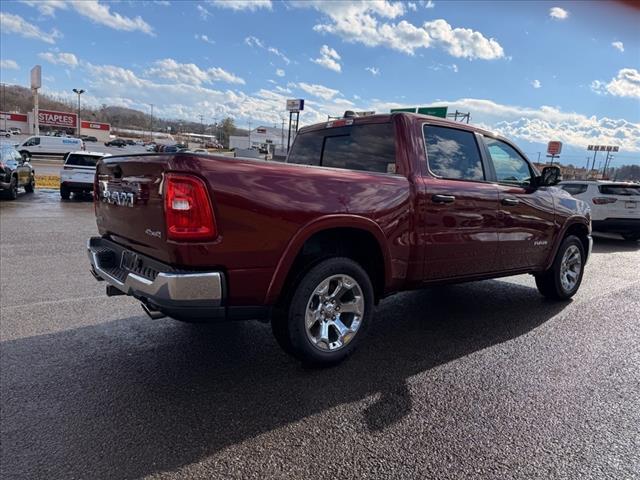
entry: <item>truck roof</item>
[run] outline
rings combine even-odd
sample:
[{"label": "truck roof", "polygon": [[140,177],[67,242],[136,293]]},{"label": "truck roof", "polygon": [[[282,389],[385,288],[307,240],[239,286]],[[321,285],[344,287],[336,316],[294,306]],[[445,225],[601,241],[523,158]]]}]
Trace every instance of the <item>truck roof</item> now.
[{"label": "truck roof", "polygon": [[382,123],[390,121],[397,116],[403,116],[409,118],[411,122],[422,122],[426,121],[433,124],[478,132],[491,137],[498,138],[504,138],[495,133],[476,126],[432,116],[407,112],[397,112],[395,113],[388,113],[363,116],[347,117],[331,120],[302,127],[299,131],[299,133],[344,125],[378,123]]}]

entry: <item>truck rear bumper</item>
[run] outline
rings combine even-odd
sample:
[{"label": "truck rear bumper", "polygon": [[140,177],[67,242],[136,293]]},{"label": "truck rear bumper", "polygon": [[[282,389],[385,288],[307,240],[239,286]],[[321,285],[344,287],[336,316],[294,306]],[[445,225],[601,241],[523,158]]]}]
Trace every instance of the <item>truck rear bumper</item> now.
[{"label": "truck rear bumper", "polygon": [[135,297],[147,307],[144,311],[159,312],[180,320],[197,321],[224,319],[227,315],[223,305],[225,292],[225,278],[222,272],[214,271],[202,272],[180,271],[150,258],[127,249],[109,240],[99,237],[93,237],[88,240],[87,250],[92,273],[97,280],[107,282],[112,288],[107,290],[109,295],[123,294]]}]

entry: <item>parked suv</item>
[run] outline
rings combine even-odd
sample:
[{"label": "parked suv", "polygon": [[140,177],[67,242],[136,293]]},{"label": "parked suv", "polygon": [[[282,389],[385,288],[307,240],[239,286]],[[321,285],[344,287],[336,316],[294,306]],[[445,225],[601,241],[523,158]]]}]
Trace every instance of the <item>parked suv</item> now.
[{"label": "parked suv", "polygon": [[96,152],[77,151],[71,152],[65,156],[64,166],[60,173],[60,197],[65,200],[70,198],[71,193],[85,193],[92,192],[96,168],[96,164],[101,158],[111,155],[100,152]]},{"label": "parked suv", "polygon": [[614,233],[622,235],[625,239],[634,241],[640,239],[640,184],[627,183],[623,182],[599,181],[573,180],[561,182],[560,187],[575,197],[587,202],[591,206],[592,216],[592,224],[595,231]]},{"label": "parked suv", "polygon": [[0,192],[6,197],[12,200],[17,199],[18,187],[24,187],[26,193],[33,193],[35,186],[35,172],[28,160],[24,159],[23,157],[13,145],[5,144],[0,144]]},{"label": "parked suv", "polygon": [[228,319],[263,319],[271,322],[273,334],[284,350],[307,362],[325,365],[345,359],[361,341],[372,319],[376,302],[396,292],[439,284],[472,281],[526,273],[534,275],[541,295],[563,301],[577,293],[592,245],[589,206],[556,187],[561,172],[557,166],[545,167],[540,174],[517,146],[507,139],[476,127],[409,112],[338,119],[300,129],[285,163],[186,152],[118,156],[102,159],[97,166],[98,189],[94,197],[99,235],[88,241],[88,255],[95,278],[107,282],[107,295],[130,295],[140,300],[150,317],[167,315],[183,321],[212,321]]}]

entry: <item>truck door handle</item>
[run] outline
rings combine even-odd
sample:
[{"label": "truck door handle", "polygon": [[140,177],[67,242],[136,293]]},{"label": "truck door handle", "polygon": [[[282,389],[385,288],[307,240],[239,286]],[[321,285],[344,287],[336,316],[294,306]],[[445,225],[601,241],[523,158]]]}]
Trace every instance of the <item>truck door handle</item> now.
[{"label": "truck door handle", "polygon": [[455,196],[449,195],[444,195],[436,194],[432,196],[432,201],[435,203],[453,203],[455,200]]},{"label": "truck door handle", "polygon": [[521,202],[517,199],[513,198],[503,198],[501,202],[503,205],[512,206],[518,205]]}]

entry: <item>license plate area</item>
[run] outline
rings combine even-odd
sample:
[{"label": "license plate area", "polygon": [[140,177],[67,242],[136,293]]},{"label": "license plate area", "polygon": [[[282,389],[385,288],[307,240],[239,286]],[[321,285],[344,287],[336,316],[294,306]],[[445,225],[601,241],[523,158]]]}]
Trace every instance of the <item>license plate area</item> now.
[{"label": "license plate area", "polygon": [[637,207],[637,202],[633,201],[626,201],[625,203],[625,207],[631,209],[633,209]]},{"label": "license plate area", "polygon": [[139,258],[137,254],[133,252],[126,250],[122,252],[121,263],[121,268],[122,268],[128,271],[135,271],[141,267],[142,262]]}]

